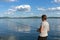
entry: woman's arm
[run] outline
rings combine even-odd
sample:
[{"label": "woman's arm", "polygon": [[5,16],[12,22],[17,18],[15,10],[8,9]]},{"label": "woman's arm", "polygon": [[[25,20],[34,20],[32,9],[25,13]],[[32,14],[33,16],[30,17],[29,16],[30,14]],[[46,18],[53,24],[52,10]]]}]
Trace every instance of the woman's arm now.
[{"label": "woman's arm", "polygon": [[43,26],[39,26],[41,27],[36,31],[39,32],[41,33],[43,30]]},{"label": "woman's arm", "polygon": [[40,32],[43,32],[44,28],[45,27],[41,26]]}]

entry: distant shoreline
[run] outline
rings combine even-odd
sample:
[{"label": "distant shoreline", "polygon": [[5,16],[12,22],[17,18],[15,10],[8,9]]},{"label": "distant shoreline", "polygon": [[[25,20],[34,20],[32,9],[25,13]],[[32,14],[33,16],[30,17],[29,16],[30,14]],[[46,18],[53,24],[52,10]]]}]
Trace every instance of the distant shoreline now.
[{"label": "distant shoreline", "polygon": [[[23,19],[34,18],[42,18],[40,17],[0,17],[0,19]],[[60,18],[60,17],[47,17],[50,18]]]}]

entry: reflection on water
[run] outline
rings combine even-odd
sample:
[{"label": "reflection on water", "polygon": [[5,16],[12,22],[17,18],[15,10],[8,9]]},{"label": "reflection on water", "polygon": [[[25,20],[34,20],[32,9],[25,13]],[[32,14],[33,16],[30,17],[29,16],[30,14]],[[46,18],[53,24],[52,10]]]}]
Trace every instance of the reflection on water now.
[{"label": "reflection on water", "polygon": [[12,35],[8,36],[2,37],[0,37],[0,40],[16,40],[16,37]]},{"label": "reflection on water", "polygon": [[[41,22],[41,19],[38,19],[34,18],[32,19],[0,19],[0,40],[37,40],[37,38],[39,33],[36,31],[39,27]],[[48,40],[60,40],[60,19],[48,19],[48,21],[50,24],[50,32],[49,33]]]}]

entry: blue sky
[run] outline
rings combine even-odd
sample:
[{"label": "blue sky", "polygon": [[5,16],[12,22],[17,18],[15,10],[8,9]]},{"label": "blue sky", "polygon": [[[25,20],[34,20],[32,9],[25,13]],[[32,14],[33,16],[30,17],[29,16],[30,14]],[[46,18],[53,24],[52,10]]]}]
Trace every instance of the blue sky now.
[{"label": "blue sky", "polygon": [[23,17],[36,16],[40,16],[44,14],[48,15],[46,16],[55,17],[60,17],[60,0],[0,0],[0,17],[6,16],[13,17]]}]

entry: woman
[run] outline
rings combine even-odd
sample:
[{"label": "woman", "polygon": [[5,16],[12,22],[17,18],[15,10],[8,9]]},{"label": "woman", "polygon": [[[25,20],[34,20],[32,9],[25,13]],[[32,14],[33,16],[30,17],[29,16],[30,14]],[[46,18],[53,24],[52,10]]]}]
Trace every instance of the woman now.
[{"label": "woman", "polygon": [[47,40],[49,28],[49,23],[47,21],[47,16],[46,15],[42,15],[42,20],[39,30],[38,28],[38,32],[40,32],[39,37],[38,35],[38,40]]}]

